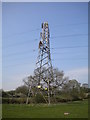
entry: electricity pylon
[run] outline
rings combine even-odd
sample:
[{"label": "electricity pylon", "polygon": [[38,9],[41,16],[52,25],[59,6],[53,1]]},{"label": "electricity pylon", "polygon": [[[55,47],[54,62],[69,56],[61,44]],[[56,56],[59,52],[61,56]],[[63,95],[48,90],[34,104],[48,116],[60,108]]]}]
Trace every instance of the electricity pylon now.
[{"label": "electricity pylon", "polygon": [[35,70],[36,74],[35,72],[36,76],[38,76],[38,88],[40,89],[42,87],[44,88],[46,86],[48,93],[48,104],[50,104],[50,85],[53,79],[53,73],[51,59],[50,48],[50,44],[49,37],[50,39],[49,27],[48,22],[44,22],[43,24],[42,22],[42,32],[40,34],[39,48],[38,46],[39,50],[39,53],[38,58],[36,64],[37,68]]}]

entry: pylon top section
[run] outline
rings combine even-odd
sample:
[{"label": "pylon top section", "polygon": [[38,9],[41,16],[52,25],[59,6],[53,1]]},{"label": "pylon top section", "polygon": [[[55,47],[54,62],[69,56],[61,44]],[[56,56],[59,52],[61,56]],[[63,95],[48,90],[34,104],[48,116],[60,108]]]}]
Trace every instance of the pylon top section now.
[{"label": "pylon top section", "polygon": [[42,22],[42,28],[48,28],[48,22],[44,22],[43,24]]},{"label": "pylon top section", "polygon": [[49,27],[48,22],[44,22],[43,24],[42,22],[42,32],[40,33],[40,37],[41,39],[39,45],[39,49],[42,48],[43,45],[47,45],[45,46],[49,47],[49,38],[50,36],[49,31]]}]

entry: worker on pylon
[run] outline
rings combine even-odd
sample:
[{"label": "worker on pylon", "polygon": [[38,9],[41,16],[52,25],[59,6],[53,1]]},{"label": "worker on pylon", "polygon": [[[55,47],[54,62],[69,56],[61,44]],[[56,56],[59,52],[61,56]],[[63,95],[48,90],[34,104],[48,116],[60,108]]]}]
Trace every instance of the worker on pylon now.
[{"label": "worker on pylon", "polygon": [[39,49],[42,45],[42,42],[40,40],[39,45]]}]

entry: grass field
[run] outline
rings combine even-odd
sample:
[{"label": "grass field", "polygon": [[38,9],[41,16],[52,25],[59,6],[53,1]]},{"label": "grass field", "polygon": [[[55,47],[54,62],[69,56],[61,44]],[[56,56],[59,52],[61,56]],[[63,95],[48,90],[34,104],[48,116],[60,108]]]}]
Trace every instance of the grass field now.
[{"label": "grass field", "polygon": [[[24,105],[18,104],[3,104],[3,110],[2,112],[3,118],[88,118],[88,101],[86,100],[84,101],[78,101],[70,103],[63,103],[54,105],[50,105],[50,106],[44,104],[32,105],[26,105],[22,104]],[[68,115],[64,115],[65,112],[71,113]]]}]

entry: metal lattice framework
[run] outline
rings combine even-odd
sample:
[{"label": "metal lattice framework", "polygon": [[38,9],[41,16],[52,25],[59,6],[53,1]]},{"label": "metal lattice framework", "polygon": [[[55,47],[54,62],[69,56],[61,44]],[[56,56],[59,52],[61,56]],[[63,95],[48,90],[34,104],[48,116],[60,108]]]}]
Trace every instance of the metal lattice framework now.
[{"label": "metal lattice framework", "polygon": [[43,24],[42,22],[42,32],[40,34],[39,50],[39,54],[37,59],[36,66],[37,66],[35,70],[35,74],[38,78],[38,88],[42,87],[40,86],[45,87],[45,86],[47,87],[48,95],[48,102],[50,105],[50,86],[52,79],[53,81],[53,75],[52,66],[51,59],[50,48],[50,44],[49,37],[50,39],[49,27],[48,22],[44,22]]}]

